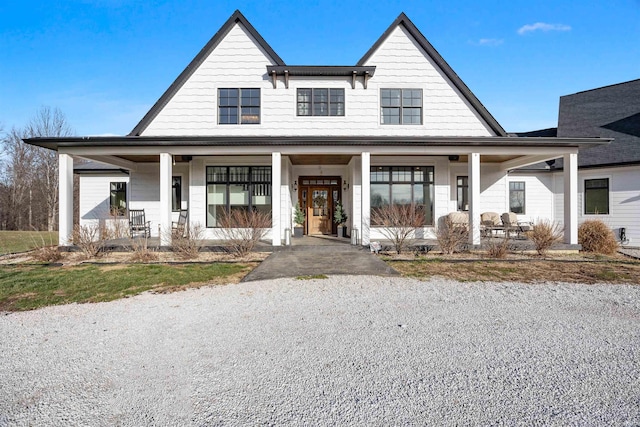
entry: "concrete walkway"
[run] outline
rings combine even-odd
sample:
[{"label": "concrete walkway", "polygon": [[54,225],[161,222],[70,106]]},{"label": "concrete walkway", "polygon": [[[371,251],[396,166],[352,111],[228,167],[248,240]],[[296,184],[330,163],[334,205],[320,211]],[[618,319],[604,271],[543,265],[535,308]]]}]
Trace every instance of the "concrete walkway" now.
[{"label": "concrete walkway", "polygon": [[399,273],[365,249],[338,242],[311,240],[308,245],[297,245],[285,248],[272,253],[255,269],[244,278],[242,282],[290,277],[321,275],[363,275],[398,276]]}]

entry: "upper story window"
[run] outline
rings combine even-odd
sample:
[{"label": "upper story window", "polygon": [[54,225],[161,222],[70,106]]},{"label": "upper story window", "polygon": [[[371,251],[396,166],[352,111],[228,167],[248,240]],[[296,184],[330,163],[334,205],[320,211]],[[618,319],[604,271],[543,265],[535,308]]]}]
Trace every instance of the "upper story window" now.
[{"label": "upper story window", "polygon": [[218,89],[218,118],[219,124],[260,124],[260,88],[243,88],[239,89],[233,88]]},{"label": "upper story window", "polygon": [[393,124],[418,125],[422,124],[422,89],[381,89],[381,124]]},{"label": "upper story window", "polygon": [[297,90],[297,116],[344,116],[345,112],[345,94],[344,89],[338,88],[316,88],[312,89],[308,88],[301,88]]}]

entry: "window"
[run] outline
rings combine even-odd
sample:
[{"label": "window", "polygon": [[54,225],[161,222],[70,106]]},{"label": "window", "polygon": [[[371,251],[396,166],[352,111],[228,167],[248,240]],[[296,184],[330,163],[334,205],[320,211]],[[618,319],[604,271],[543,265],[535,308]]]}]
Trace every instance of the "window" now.
[{"label": "window", "polygon": [[297,89],[297,116],[344,116],[345,112],[345,96],[344,89],[329,89],[325,88],[309,89]]},{"label": "window", "polygon": [[219,124],[260,124],[260,88],[244,88],[242,89],[218,89],[218,118]]},{"label": "window", "polygon": [[584,193],[585,203],[584,201],[585,214],[598,214],[609,215],[609,178],[602,178],[600,179],[589,179],[584,181]]},{"label": "window", "polygon": [[210,166],[206,168],[207,190],[207,227],[217,227],[219,219],[223,212],[233,209],[253,210],[267,213],[271,213],[271,167],[226,167]]},{"label": "window", "polygon": [[126,182],[110,182],[110,215],[125,216],[127,209],[127,198],[126,189],[127,185]]},{"label": "window", "polygon": [[372,210],[388,205],[415,205],[417,209],[423,209],[425,217],[425,225],[433,225],[434,174],[434,167],[380,167],[376,166],[370,168],[371,194],[371,206]]},{"label": "window", "polygon": [[509,211],[518,214],[525,214],[525,182],[509,182]]},{"label": "window", "polygon": [[422,124],[422,89],[381,89],[381,124],[404,124],[408,125],[413,124],[419,125]]},{"label": "window", "polygon": [[172,211],[177,211],[181,210],[181,176],[172,176]]},{"label": "window", "polygon": [[468,176],[458,176],[456,180],[457,184],[456,183],[457,195],[457,211],[469,211],[468,190]]}]

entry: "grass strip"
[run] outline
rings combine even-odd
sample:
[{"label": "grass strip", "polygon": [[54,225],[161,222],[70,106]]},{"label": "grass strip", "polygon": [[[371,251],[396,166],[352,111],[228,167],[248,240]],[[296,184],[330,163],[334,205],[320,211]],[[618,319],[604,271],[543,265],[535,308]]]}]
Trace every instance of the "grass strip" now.
[{"label": "grass strip", "polygon": [[230,263],[210,263],[208,264],[193,264],[171,265],[160,264],[148,265],[84,265],[73,267],[55,267],[39,265],[22,265],[0,266],[0,311],[16,311],[29,310],[51,305],[109,301],[151,290],[158,292],[166,292],[209,284],[236,283],[254,267],[255,263],[234,264]]},{"label": "grass strip", "polygon": [[36,231],[0,231],[0,254],[6,254],[24,252],[39,247],[58,244],[58,232]]}]

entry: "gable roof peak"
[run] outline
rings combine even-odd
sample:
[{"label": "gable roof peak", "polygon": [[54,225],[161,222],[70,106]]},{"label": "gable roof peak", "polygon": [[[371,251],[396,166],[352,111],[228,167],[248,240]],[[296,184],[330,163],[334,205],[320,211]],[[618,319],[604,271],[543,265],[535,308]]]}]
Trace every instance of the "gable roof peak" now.
[{"label": "gable roof peak", "polygon": [[160,112],[193,74],[237,23],[241,24],[244,28],[272,60],[278,65],[285,65],[284,61],[275,52],[243,15],[240,10],[236,10],[227,20],[182,72],[129,134],[129,136],[140,136]]},{"label": "gable roof peak", "polygon": [[436,65],[452,83],[492,130],[499,136],[507,136],[506,132],[502,127],[460,78],[432,45],[407,16],[403,11],[400,14],[373,45],[358,62],[356,66],[364,66],[367,62],[398,26],[402,25]]}]

